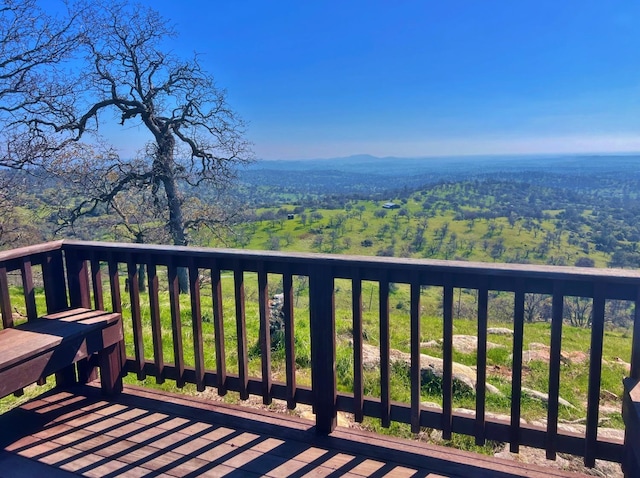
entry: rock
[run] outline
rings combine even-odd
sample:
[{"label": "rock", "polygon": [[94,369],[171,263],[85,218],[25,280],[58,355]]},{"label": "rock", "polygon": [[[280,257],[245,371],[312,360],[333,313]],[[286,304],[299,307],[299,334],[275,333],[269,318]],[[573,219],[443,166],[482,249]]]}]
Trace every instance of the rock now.
[{"label": "rock", "polygon": [[[457,352],[468,354],[476,352],[478,347],[478,340],[476,336],[464,335],[453,335],[452,342],[454,350],[459,351]],[[424,348],[441,348],[443,340],[441,339],[421,343],[420,346]],[[489,350],[495,348],[505,348],[503,345],[487,342],[487,349]]]},{"label": "rock", "polygon": [[[545,363],[550,363],[550,346],[543,344],[533,342],[529,344],[529,350],[523,351],[523,362],[526,363],[533,361],[541,361]],[[583,364],[589,360],[589,354],[581,351],[571,351],[569,352],[561,351],[560,355],[560,359],[562,363],[570,365],[571,364]]]},{"label": "rock", "polygon": [[494,327],[490,328],[487,328],[487,332],[488,334],[499,335],[503,335],[512,336],[514,332],[511,329],[498,327]]},{"label": "rock", "polygon": [[604,400],[613,401],[615,402],[620,400],[620,398],[614,393],[610,391],[605,389],[601,389],[600,394],[600,399]]},{"label": "rock", "polygon": [[[312,410],[312,407],[308,405],[297,404],[295,409],[297,413],[301,418],[315,422],[315,415]],[[346,413],[339,411],[337,413],[337,425],[343,427],[350,427],[353,420],[348,417]]]},{"label": "rock", "polygon": [[548,351],[550,350],[550,346],[540,343],[532,342],[529,345],[529,349],[532,350],[544,350]]},{"label": "rock", "polygon": [[[530,398],[534,398],[543,401],[544,403],[548,403],[549,398],[548,394],[534,390],[522,386],[522,393],[530,397]],[[575,409],[575,407],[569,402],[561,397],[559,397],[558,400],[559,404],[571,408]]]},{"label": "rock", "polygon": [[[506,423],[510,423],[511,418],[510,415],[488,412],[490,411],[485,411],[485,419],[497,420]],[[475,417],[476,415],[475,410],[463,408],[454,408],[453,411],[459,414]],[[527,423],[525,419],[521,418],[519,423],[522,425],[526,425]]]},{"label": "rock", "polygon": [[571,364],[582,364],[588,361],[589,357],[587,353],[579,351],[573,351],[569,352],[561,352],[561,359],[564,363]]},{"label": "rock", "polygon": [[550,347],[544,344],[533,342],[529,344],[529,350],[524,350],[522,358],[523,363],[527,363],[531,361],[541,361],[549,364],[550,356]]},{"label": "rock", "polygon": [[630,363],[627,362],[618,357],[616,357],[613,362],[621,366],[625,369],[625,371],[629,373],[631,368],[631,367]]},{"label": "rock", "polygon": [[523,363],[528,363],[532,361],[541,361],[545,363],[549,363],[550,357],[548,352],[537,350],[525,350],[523,352],[522,359]]},{"label": "rock", "polygon": [[622,406],[620,405],[616,406],[606,405],[600,405],[599,408],[599,414],[603,417],[614,414],[621,414],[622,412]]},{"label": "rock", "polygon": [[421,342],[420,344],[420,348],[441,348],[442,341],[432,340],[431,340],[427,342]]},{"label": "rock", "polygon": [[485,387],[487,391],[488,392],[496,395],[503,396],[502,392],[496,387],[489,383],[487,383],[486,382]]}]

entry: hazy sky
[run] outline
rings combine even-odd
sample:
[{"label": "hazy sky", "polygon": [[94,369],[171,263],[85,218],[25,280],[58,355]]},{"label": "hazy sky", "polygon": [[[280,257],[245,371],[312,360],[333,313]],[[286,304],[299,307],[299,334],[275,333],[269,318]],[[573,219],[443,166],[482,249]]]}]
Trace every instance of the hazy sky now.
[{"label": "hazy sky", "polygon": [[484,1],[280,0],[156,0],[148,2],[174,24],[180,35],[172,48],[180,54],[200,53],[202,63],[228,91],[230,103],[249,124],[248,134],[258,158],[275,159],[324,157],[360,154],[414,156],[507,153],[640,151],[640,2],[628,0],[520,0]]}]

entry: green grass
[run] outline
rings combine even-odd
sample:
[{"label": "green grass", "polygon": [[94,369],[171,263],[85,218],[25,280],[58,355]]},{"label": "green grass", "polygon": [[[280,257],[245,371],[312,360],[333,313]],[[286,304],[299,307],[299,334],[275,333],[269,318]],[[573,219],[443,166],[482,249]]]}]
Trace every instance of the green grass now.
[{"label": "green grass", "polygon": [[[611,255],[600,251],[590,241],[592,232],[585,225],[579,233],[572,233],[581,240],[570,241],[570,234],[562,228],[561,220],[556,217],[560,210],[541,210],[544,219],[535,219],[536,228],[530,228],[525,217],[519,218],[511,225],[506,217],[476,220],[472,223],[460,216],[444,195],[437,208],[428,210],[423,207],[423,194],[417,193],[407,199],[395,201],[404,209],[388,210],[382,217],[381,201],[350,201],[345,209],[329,209],[307,208],[304,213],[296,215],[292,221],[282,218],[258,221],[245,226],[246,232],[242,235],[248,241],[241,246],[250,249],[270,249],[275,248],[292,252],[323,252],[358,255],[376,255],[386,251],[395,256],[424,258],[453,259],[488,262],[511,262],[550,263],[572,265],[578,258],[586,256],[593,259],[596,267],[606,267]],[[416,247],[413,242],[418,227],[426,223],[424,246]],[[294,205],[280,205],[276,207],[259,209],[257,214],[269,211],[275,214],[280,210],[294,210]],[[490,207],[491,197],[485,197],[483,207],[457,206],[461,212]],[[560,237],[544,250],[540,248],[548,234],[556,234]],[[504,251],[496,256],[492,255],[492,246],[499,241],[503,241]],[[584,251],[579,242],[590,243],[589,252]],[[432,196],[445,193],[434,190],[423,193]],[[220,245],[217,239],[210,239],[214,242],[201,242],[213,246]],[[318,212],[323,218],[313,220],[309,217]],[[443,227],[447,228],[443,238],[437,234]],[[373,244],[368,247],[361,243],[368,238]],[[336,218],[343,218],[340,227],[336,225]],[[586,209],[582,214],[586,216],[590,213]],[[274,237],[278,239],[274,248]]]}]

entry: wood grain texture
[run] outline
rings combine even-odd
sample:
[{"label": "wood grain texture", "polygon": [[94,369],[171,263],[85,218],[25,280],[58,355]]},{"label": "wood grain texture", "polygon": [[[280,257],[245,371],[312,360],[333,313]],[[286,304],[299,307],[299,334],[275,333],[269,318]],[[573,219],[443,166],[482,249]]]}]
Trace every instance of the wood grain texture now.
[{"label": "wood grain texture", "polygon": [[188,268],[189,278],[189,287],[191,307],[192,329],[193,345],[196,375],[196,385],[197,391],[201,392],[205,390],[204,379],[204,349],[203,340],[202,317],[200,294],[200,273],[198,268],[192,260]]},{"label": "wood grain texture", "polygon": [[291,274],[286,271],[283,276],[283,294],[284,298],[283,311],[285,331],[285,351],[286,373],[286,387],[287,391],[286,398],[288,408],[293,410],[296,406],[296,391],[297,387],[296,376],[295,330],[294,313],[294,301],[293,278]]},{"label": "wood grain texture", "polygon": [[223,303],[221,275],[220,269],[215,264],[211,271],[213,309],[215,344],[217,381],[216,385],[218,392],[222,397],[226,394],[226,360],[224,338]]},{"label": "wood grain texture", "polygon": [[363,357],[363,329],[362,306],[362,282],[358,274],[352,281],[353,344],[354,378],[354,408],[353,410],[355,422],[361,423],[364,418],[363,410],[364,396]]}]

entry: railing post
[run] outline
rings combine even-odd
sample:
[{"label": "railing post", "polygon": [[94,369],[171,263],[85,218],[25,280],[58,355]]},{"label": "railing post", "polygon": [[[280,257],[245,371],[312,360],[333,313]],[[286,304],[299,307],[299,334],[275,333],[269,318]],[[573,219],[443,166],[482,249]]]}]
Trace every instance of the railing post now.
[{"label": "railing post", "polygon": [[13,317],[9,291],[6,267],[2,266],[0,268],[0,313],[2,316],[2,327],[5,328],[13,327]]},{"label": "railing post", "polygon": [[64,263],[62,251],[60,249],[46,253],[42,265],[43,278],[44,284],[47,313],[54,313],[66,309],[68,306],[66,284],[64,270]]},{"label": "railing post", "polygon": [[[91,308],[90,294],[89,273],[87,262],[86,260],[80,260],[78,256],[75,252],[65,251],[67,275],[67,279],[69,287],[69,298],[71,307],[76,307]],[[83,383],[87,383],[98,378],[96,364],[87,358],[82,360],[77,363],[77,378],[75,371],[76,366],[70,365],[56,374],[56,383],[60,386],[70,386],[77,382]]]},{"label": "railing post", "polygon": [[640,378],[640,286],[636,291],[636,297],[634,307],[634,317],[632,341],[632,351],[630,373],[630,377],[623,379],[623,417],[625,426],[624,449],[624,454],[622,466],[625,477],[632,477],[637,476],[640,471],[640,459],[638,456],[637,447],[638,439],[640,436],[640,406],[636,404],[640,401],[640,393],[636,392]]},{"label": "railing post", "polygon": [[71,307],[80,307],[91,308],[90,297],[89,274],[87,266],[87,261],[81,260],[75,252],[67,251],[65,255],[66,259],[68,286],[69,284],[69,298]]},{"label": "railing post", "polygon": [[335,429],[337,421],[336,402],[337,398],[336,379],[335,317],[334,308],[334,283],[331,268],[327,266],[321,266],[314,269],[310,276],[310,315],[312,370],[312,383],[316,421],[316,432],[323,434],[329,434]]}]

